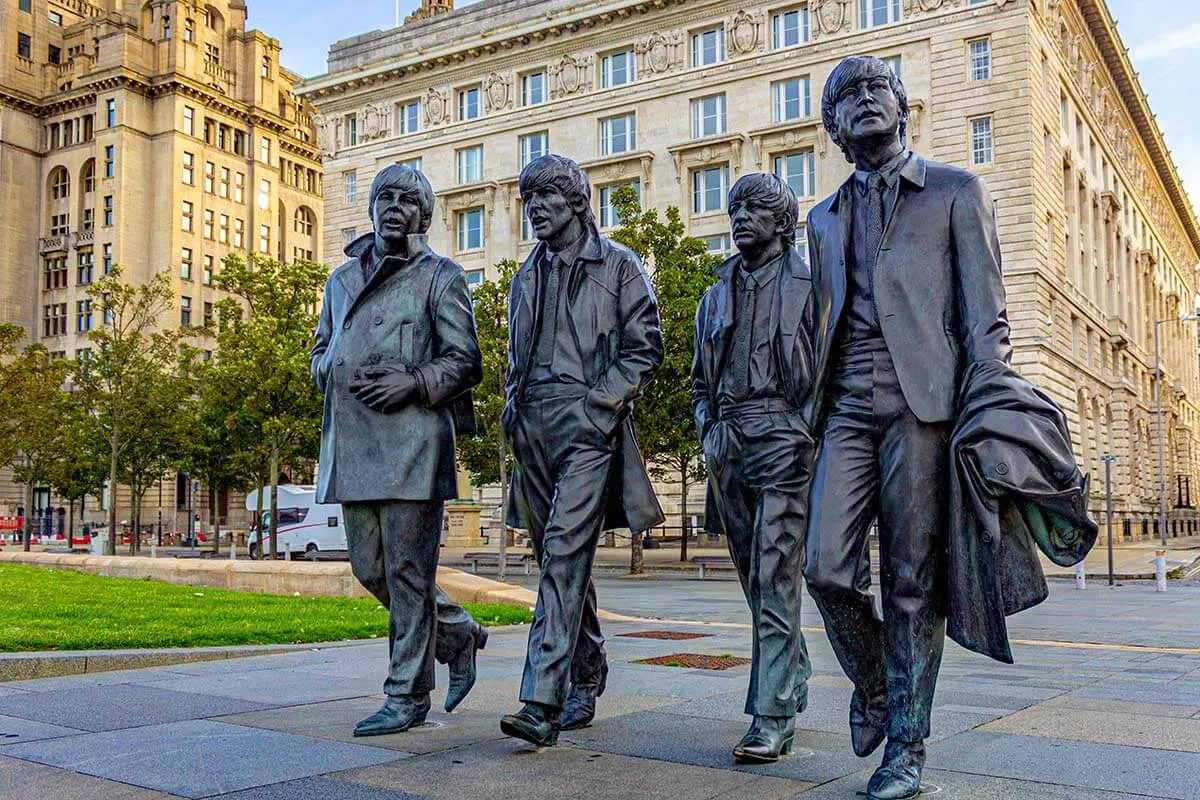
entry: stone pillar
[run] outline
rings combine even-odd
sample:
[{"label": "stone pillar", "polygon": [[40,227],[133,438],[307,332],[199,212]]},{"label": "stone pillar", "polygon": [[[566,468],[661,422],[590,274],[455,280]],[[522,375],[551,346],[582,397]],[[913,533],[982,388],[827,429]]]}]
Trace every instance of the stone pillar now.
[{"label": "stone pillar", "polygon": [[481,533],[481,520],[482,506],[474,502],[469,476],[460,464],[458,472],[458,489],[459,499],[449,502],[446,507],[448,519],[448,534],[444,544],[449,547],[478,548],[485,546]]}]

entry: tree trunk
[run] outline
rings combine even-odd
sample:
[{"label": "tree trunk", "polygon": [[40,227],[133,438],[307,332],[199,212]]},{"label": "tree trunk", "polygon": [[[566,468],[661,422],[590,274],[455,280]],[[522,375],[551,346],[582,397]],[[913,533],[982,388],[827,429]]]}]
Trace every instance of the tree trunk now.
[{"label": "tree trunk", "polygon": [[71,498],[69,501],[68,538],[68,549],[70,549],[74,538],[74,511],[75,499]]},{"label": "tree trunk", "polygon": [[689,484],[687,470],[688,465],[686,461],[682,461],[680,475],[681,508],[680,512],[681,534],[681,547],[680,562],[687,562],[688,542],[690,530],[688,526],[688,492]]},{"label": "tree trunk", "polygon": [[131,556],[137,555],[139,548],[140,517],[141,507],[141,496],[140,481],[136,480],[131,482],[131,538],[129,552]]},{"label": "tree trunk", "polygon": [[211,487],[209,487],[210,513],[210,534],[213,538],[213,550],[214,556],[220,554],[220,533],[216,515],[216,491]]},{"label": "tree trunk", "polygon": [[644,573],[642,541],[643,532],[637,531],[631,531],[631,552],[630,575],[640,575]]},{"label": "tree trunk", "polygon": [[262,490],[263,486],[262,475],[255,475],[257,484],[256,499],[255,532],[257,539],[257,543],[256,554],[258,559],[262,559],[265,555],[264,546],[264,532],[262,523],[264,507],[264,499]]},{"label": "tree trunk", "polygon": [[278,490],[279,468],[279,446],[277,437],[273,436],[271,442],[270,485],[270,556],[273,561],[278,557],[277,533],[278,529]]},{"label": "tree trunk", "polygon": [[117,501],[118,444],[115,430],[110,441],[110,459],[109,488],[108,539],[103,548],[104,554],[112,556],[116,555],[117,529]]},{"label": "tree trunk", "polygon": [[499,426],[499,462],[501,490],[499,514],[500,526],[498,577],[500,581],[506,580],[506,568],[507,538],[508,530],[506,517],[507,495],[506,444],[505,437],[502,426]]},{"label": "tree trunk", "polygon": [[31,528],[33,517],[33,486],[32,482],[27,482],[25,489],[25,517],[23,527],[23,550],[29,553],[31,546]]}]

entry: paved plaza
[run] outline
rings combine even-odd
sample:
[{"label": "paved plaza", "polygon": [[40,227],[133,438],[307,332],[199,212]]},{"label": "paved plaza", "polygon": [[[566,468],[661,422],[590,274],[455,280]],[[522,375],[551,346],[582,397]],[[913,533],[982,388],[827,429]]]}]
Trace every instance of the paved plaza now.
[{"label": "paved plaza", "polygon": [[[563,735],[558,747],[539,751],[499,733],[498,715],[515,710],[527,628],[495,629],[480,662],[479,684],[455,714],[442,714],[438,696],[428,725],[406,734],[354,740],[352,724],[377,708],[386,657],[383,641],[328,647],[287,654],[0,684],[0,798],[7,800],[136,800],[219,797],[234,800],[321,800],[643,798],[750,798],[855,799],[879,758],[857,759],[851,752],[846,717],[850,692],[809,601],[803,620],[814,667],[809,707],[798,720],[795,754],[772,766],[737,766],[729,752],[748,724],[742,710],[748,667],[711,671],[634,663],[639,659],[683,653],[746,656],[749,650],[748,618],[736,580],[662,577],[601,579],[598,589],[603,607],[658,619],[605,624],[612,672],[593,727]],[[1200,582],[1173,582],[1165,595],[1142,581],[1111,588],[1093,581],[1084,592],[1056,580],[1046,604],[1010,619],[1017,664],[1004,666],[948,644],[936,700],[925,791],[948,798],[1047,798],[1051,800],[1200,797]],[[623,634],[662,630],[706,635],[682,640],[628,637]]]}]

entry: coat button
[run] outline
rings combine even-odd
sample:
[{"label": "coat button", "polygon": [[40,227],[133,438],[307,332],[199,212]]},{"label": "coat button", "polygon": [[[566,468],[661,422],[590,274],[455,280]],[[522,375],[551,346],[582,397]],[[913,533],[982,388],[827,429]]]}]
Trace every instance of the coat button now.
[{"label": "coat button", "polygon": [[374,317],[373,321],[375,325],[382,325],[384,321],[383,317],[380,314]]},{"label": "coat button", "polygon": [[351,321],[347,320],[343,325],[343,328],[347,330],[351,328]]},{"label": "coat button", "polygon": [[995,465],[995,472],[999,475],[1007,475],[1009,472],[1009,467],[1005,462],[1001,462]]},{"label": "coat button", "polygon": [[381,355],[378,353],[370,353],[367,358],[367,363],[374,365],[381,363]]},{"label": "coat button", "polygon": [[335,365],[339,366],[344,364],[344,359],[341,357],[337,357],[335,360]]},{"label": "coat button", "polygon": [[990,544],[992,540],[992,535],[988,532],[984,531],[981,536],[982,540],[985,544]]}]

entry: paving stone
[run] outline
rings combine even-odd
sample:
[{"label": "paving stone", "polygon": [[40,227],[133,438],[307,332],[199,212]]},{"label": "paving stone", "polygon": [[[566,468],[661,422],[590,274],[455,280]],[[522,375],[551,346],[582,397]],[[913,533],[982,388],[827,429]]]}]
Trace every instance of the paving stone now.
[{"label": "paving stone", "polygon": [[1127,711],[1105,711],[1074,708],[1047,703],[1006,716],[983,725],[984,730],[1060,739],[1192,752],[1200,745],[1200,720],[1134,714]]},{"label": "paving stone", "polygon": [[402,753],[372,747],[347,744],[203,720],[168,723],[130,730],[114,731],[0,747],[1,754],[191,798],[199,798],[316,775],[336,770],[381,763],[407,756]]},{"label": "paving stone", "polygon": [[8,686],[0,684],[0,698],[15,695],[19,695],[25,693],[27,690],[13,686]]},{"label": "paving stone", "polygon": [[931,769],[941,769],[1092,789],[1192,800],[1200,796],[1200,754],[981,731],[972,731],[949,739],[930,749],[928,764]]},{"label": "paving stone", "polygon": [[1082,687],[1071,692],[1071,696],[1113,700],[1124,700],[1145,703],[1161,703],[1193,707],[1200,706],[1200,689],[1193,691],[1185,691],[1176,689],[1170,685],[1137,685],[1126,682],[1120,683],[1110,681]]},{"label": "paving stone", "polygon": [[222,800],[426,800],[424,797],[408,793],[331,779],[317,777],[285,782],[222,795]]},{"label": "paving stone", "polygon": [[73,800],[171,800],[177,796],[102,779],[72,771],[0,755],[0,796],[6,800],[59,800],[64,797]]},{"label": "paving stone", "polygon": [[378,682],[349,678],[340,678],[312,673],[301,669],[281,668],[279,664],[275,669],[206,676],[186,676],[167,681],[156,682],[154,686],[173,691],[208,695],[260,703],[259,707],[278,706],[318,702],[377,694],[380,690],[383,678],[381,673]]},{"label": "paving stone", "polygon": [[863,762],[851,753],[848,729],[841,735],[801,728],[797,730],[794,745],[796,755],[768,765],[738,765],[733,761],[731,750],[744,734],[749,723],[747,718],[737,722],[693,717],[650,711],[620,717],[583,730],[566,732],[560,737],[580,746],[607,752],[726,770],[741,771],[815,783],[825,782],[862,768]]},{"label": "paving stone", "polygon": [[[970,800],[1083,800],[1163,800],[1155,796],[1099,791],[1093,789],[1009,779],[941,770],[926,769],[923,776],[923,793],[920,798],[932,800],[966,798]],[[855,800],[865,794],[865,787],[874,768],[868,769],[806,791],[795,796],[794,800]]]},{"label": "paving stone", "polygon": [[90,686],[58,692],[47,691],[0,698],[0,714],[52,724],[70,723],[72,727],[88,731],[105,731],[222,715],[266,708],[267,704],[194,693],[175,692],[152,686],[118,685]]},{"label": "paving stone", "polygon": [[345,771],[331,776],[346,781],[416,793],[431,800],[461,800],[465,798],[486,798],[490,800],[542,800],[580,798],[591,800],[692,800],[729,797],[750,800],[773,800],[790,797],[814,784],[763,775],[685,765],[658,760],[611,754],[565,744],[539,750],[507,737],[506,739],[372,767]]},{"label": "paving stone", "polygon": [[14,717],[0,715],[0,745],[15,744],[21,742],[75,735],[85,732],[81,730]]}]

